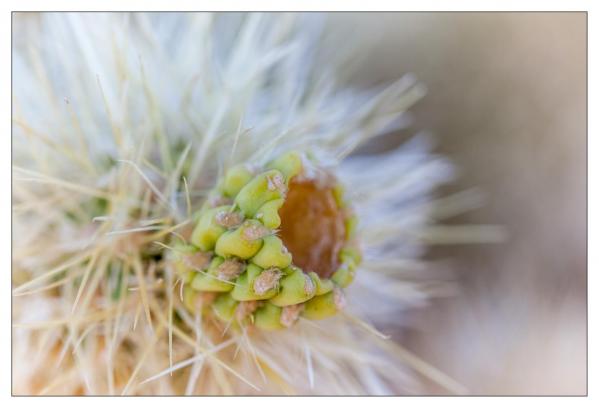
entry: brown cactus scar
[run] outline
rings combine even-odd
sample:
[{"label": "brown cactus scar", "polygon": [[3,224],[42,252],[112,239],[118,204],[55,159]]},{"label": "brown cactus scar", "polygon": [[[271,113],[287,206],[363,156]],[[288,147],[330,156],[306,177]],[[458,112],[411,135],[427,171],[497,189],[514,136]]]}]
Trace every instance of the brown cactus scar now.
[{"label": "brown cactus scar", "polygon": [[338,207],[333,191],[334,184],[328,183],[319,183],[315,180],[296,177],[290,180],[288,193],[285,201],[279,212],[281,219],[280,236],[284,244],[293,256],[293,263],[305,271],[314,271],[322,278],[330,278],[339,267],[339,253],[345,243],[345,234],[344,211]]}]

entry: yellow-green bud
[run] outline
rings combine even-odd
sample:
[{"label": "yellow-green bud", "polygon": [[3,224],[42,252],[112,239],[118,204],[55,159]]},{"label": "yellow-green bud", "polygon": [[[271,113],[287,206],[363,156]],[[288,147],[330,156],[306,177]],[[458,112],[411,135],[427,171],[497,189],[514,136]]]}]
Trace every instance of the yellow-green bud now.
[{"label": "yellow-green bud", "polygon": [[267,202],[260,207],[256,213],[255,218],[261,221],[266,228],[275,229],[279,227],[281,223],[281,219],[278,212],[284,203],[284,199],[275,199]]},{"label": "yellow-green bud", "polygon": [[217,255],[228,258],[233,256],[243,259],[248,259],[255,255],[261,249],[263,242],[263,238],[271,232],[259,222],[254,220],[247,220],[237,229],[223,233],[219,238],[216,243],[215,251]]},{"label": "yellow-green bud", "polygon": [[352,247],[345,247],[340,252],[339,259],[344,263],[348,263],[353,262],[355,266],[359,265],[362,261],[362,256],[361,252],[358,248]]},{"label": "yellow-green bud", "polygon": [[195,272],[185,263],[185,258],[190,255],[194,255],[197,250],[194,246],[190,245],[179,244],[174,246],[173,250],[169,252],[168,258],[171,263],[175,273],[178,277],[182,279],[185,283],[189,283],[195,274]]},{"label": "yellow-green bud", "polygon": [[315,297],[306,302],[302,314],[303,317],[313,320],[318,320],[327,318],[333,316],[346,305],[343,294],[339,288],[335,288],[334,290],[326,294]]},{"label": "yellow-green bud", "polygon": [[358,220],[356,216],[354,215],[350,215],[350,216],[346,218],[345,222],[346,238],[349,241],[354,238],[356,233],[358,224]]},{"label": "yellow-green bud", "polygon": [[225,195],[232,198],[236,196],[243,187],[253,178],[253,174],[246,165],[237,165],[228,170],[225,175],[221,188]]},{"label": "yellow-green bud", "polygon": [[234,288],[231,293],[231,297],[239,301],[262,300],[271,298],[277,294],[278,286],[278,278],[273,287],[257,291],[255,289],[255,281],[259,278],[263,271],[261,268],[253,264],[249,264],[245,271],[237,280]]},{"label": "yellow-green bud", "polygon": [[310,276],[306,274],[304,274],[302,270],[296,267],[290,267],[286,269],[289,274],[281,279],[280,284],[281,289],[277,295],[270,300],[274,305],[282,307],[297,304],[305,301],[315,296],[316,288],[315,284]]},{"label": "yellow-green bud", "polygon": [[309,276],[311,277],[315,284],[316,288],[315,294],[316,296],[325,294],[333,290],[334,286],[333,282],[331,280],[327,279],[322,279],[314,272],[309,272]]},{"label": "yellow-green bud", "polygon": [[281,239],[273,235],[263,237],[263,246],[252,259],[251,262],[263,268],[275,267],[283,269],[289,266],[292,261],[292,257],[283,243]]},{"label": "yellow-green bud", "polygon": [[293,177],[299,174],[303,171],[303,162],[301,156],[298,152],[292,151],[281,155],[277,158],[270,162],[267,166],[268,168],[273,169],[279,170],[285,177],[288,182],[292,177]]},{"label": "yellow-green bud", "polygon": [[332,276],[331,280],[341,287],[344,288],[348,286],[353,281],[355,274],[355,265],[353,261],[349,263],[343,263]]},{"label": "yellow-green bud", "polygon": [[344,198],[345,191],[344,187],[340,184],[336,184],[333,189],[333,195],[337,206],[342,209],[346,207],[346,204]]},{"label": "yellow-green bud", "polygon": [[281,316],[282,308],[276,306],[268,302],[267,302],[255,312],[254,317],[254,322],[255,326],[261,329],[266,330],[279,330],[285,328],[280,322]]},{"label": "yellow-green bud", "polygon": [[270,170],[256,176],[242,188],[235,198],[235,202],[243,212],[246,217],[250,218],[254,217],[262,205],[269,201],[282,198],[285,196],[287,189],[284,176],[279,170]]},{"label": "yellow-green bud", "polygon": [[221,320],[227,322],[231,321],[234,317],[236,308],[239,302],[234,299],[228,294],[223,294],[218,296],[212,305],[212,308],[216,316]]},{"label": "yellow-green bud", "polygon": [[218,223],[216,219],[216,216],[219,212],[231,210],[229,206],[221,206],[216,208],[208,209],[203,213],[202,213],[191,237],[191,243],[203,251],[208,251],[214,249],[215,244],[220,236],[228,229]]},{"label": "yellow-green bud", "polygon": [[183,302],[186,307],[191,311],[195,311],[196,307],[196,298],[199,294],[189,286],[185,286],[183,290]]},{"label": "yellow-green bud", "polygon": [[211,262],[207,271],[198,273],[193,280],[191,284],[192,288],[199,291],[216,292],[227,292],[233,289],[233,284],[225,281],[219,278],[219,273],[218,268],[226,261],[220,257],[215,257]]}]

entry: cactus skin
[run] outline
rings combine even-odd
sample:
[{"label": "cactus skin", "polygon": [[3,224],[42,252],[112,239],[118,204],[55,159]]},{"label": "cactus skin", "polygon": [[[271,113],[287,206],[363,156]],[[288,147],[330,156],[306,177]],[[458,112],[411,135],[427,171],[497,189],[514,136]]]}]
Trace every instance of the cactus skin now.
[{"label": "cactus skin", "polygon": [[283,198],[286,192],[285,179],[282,173],[277,170],[269,170],[257,176],[244,186],[234,200],[246,217],[253,218],[256,214],[261,206],[268,201]]},{"label": "cactus skin", "polygon": [[183,259],[185,255],[193,254],[196,250],[196,248],[190,245],[183,245],[179,244],[174,247],[174,250],[169,253],[169,259],[173,267],[175,274],[186,283],[190,283],[196,273],[184,263]]},{"label": "cactus skin", "polygon": [[356,216],[354,215],[350,215],[346,220],[345,225],[346,235],[346,239],[349,241],[355,238],[356,232],[357,232],[358,220]]},{"label": "cactus skin", "polygon": [[341,287],[344,288],[348,286],[352,283],[355,275],[355,269],[352,265],[344,264],[332,275],[331,280]]},{"label": "cactus skin", "polygon": [[329,293],[315,297],[306,302],[302,315],[304,317],[313,320],[321,320],[336,315],[339,309],[335,297],[335,291],[328,292]]},{"label": "cactus skin", "polygon": [[199,291],[216,292],[226,292],[231,291],[234,287],[232,283],[225,282],[224,280],[218,278],[218,268],[224,261],[224,259],[220,257],[215,257],[212,261],[207,271],[198,273],[190,284],[192,288]]},{"label": "cactus skin", "polygon": [[282,155],[275,159],[267,165],[268,168],[273,169],[279,170],[285,177],[288,182],[292,178],[299,174],[303,171],[303,162],[301,156],[298,152],[292,151]]},{"label": "cactus skin", "polygon": [[193,245],[194,245],[203,251],[208,251],[213,249],[218,239],[227,229],[218,224],[215,218],[220,211],[230,211],[230,206],[223,206],[210,209],[201,214],[198,223],[192,234],[191,241]]},{"label": "cactus skin", "polygon": [[258,276],[262,273],[263,269],[253,264],[250,264],[242,275],[237,279],[235,287],[231,293],[231,297],[239,301],[262,300],[274,297],[277,293],[278,287],[275,287],[262,294],[257,294],[254,290],[254,282]]},{"label": "cactus skin", "polygon": [[243,259],[249,259],[257,253],[264,244],[259,232],[254,235],[254,231],[259,231],[262,226],[258,221],[248,220],[240,227],[232,231],[228,231],[221,235],[216,242],[215,253],[225,258],[234,256]]},{"label": "cactus skin", "polygon": [[[362,260],[355,236],[357,220],[344,196],[344,188],[327,172],[322,180],[307,177],[305,172],[308,168],[311,174],[324,174],[306,167],[306,157],[293,150],[272,160],[261,171],[253,172],[253,167],[241,164],[230,168],[194,217],[195,227],[191,235],[191,245],[176,245],[168,260],[173,263],[173,271],[185,282],[183,301],[188,310],[210,313],[235,330],[250,324],[261,330],[281,330],[292,326],[300,316],[317,320],[335,315],[343,306],[344,298],[341,289],[346,287],[354,280],[355,270]],[[282,220],[279,211],[284,206],[289,188],[297,188],[289,181],[296,176],[302,184],[313,182],[315,187],[304,191],[294,190],[295,194],[307,194],[306,205],[314,205],[310,200],[311,191],[332,195],[345,227],[345,233],[332,239],[344,240],[336,256],[335,270],[313,272],[293,263],[294,258],[279,235]]]},{"label": "cactus skin", "polygon": [[315,295],[317,296],[325,294],[333,290],[334,286],[334,284],[331,280],[327,279],[322,279],[314,272],[310,272],[309,275],[312,279],[315,284],[316,288]]},{"label": "cactus skin", "polygon": [[254,322],[257,327],[263,330],[270,330],[268,331],[284,329],[286,327],[281,324],[280,320],[281,318],[282,308],[276,306],[271,303],[266,303],[263,307],[259,308],[255,313],[255,317]]},{"label": "cactus skin", "polygon": [[282,278],[280,283],[281,289],[279,293],[274,298],[270,299],[270,302],[279,307],[292,305],[304,302],[314,296],[316,292],[316,286],[311,277],[298,268],[292,267],[286,276]]},{"label": "cactus skin", "polygon": [[359,265],[362,261],[362,255],[359,249],[354,247],[345,247],[340,252],[340,258],[341,262],[346,263],[353,262],[355,266]]},{"label": "cactus skin", "polygon": [[235,315],[235,311],[239,302],[237,301],[227,294],[222,294],[216,299],[212,305],[212,309],[217,317],[224,322],[228,322],[232,321]]},{"label": "cactus skin", "polygon": [[281,219],[278,213],[284,202],[284,199],[275,199],[267,202],[261,206],[258,210],[256,214],[256,219],[260,220],[264,226],[270,229],[274,229],[278,228],[281,224]]},{"label": "cactus skin", "polygon": [[184,287],[183,294],[183,302],[186,307],[191,311],[195,311],[196,306],[195,303],[196,297],[199,296],[198,292],[194,290],[191,286],[188,285]]},{"label": "cactus skin", "polygon": [[251,260],[251,262],[265,269],[269,267],[276,267],[282,269],[286,268],[292,263],[292,255],[287,250],[280,238],[273,236],[268,236],[263,239],[263,246]]},{"label": "cactus skin", "polygon": [[222,184],[221,189],[224,195],[230,198],[234,198],[239,192],[248,182],[252,180],[254,174],[244,165],[238,165],[233,167],[227,172],[225,176]]}]

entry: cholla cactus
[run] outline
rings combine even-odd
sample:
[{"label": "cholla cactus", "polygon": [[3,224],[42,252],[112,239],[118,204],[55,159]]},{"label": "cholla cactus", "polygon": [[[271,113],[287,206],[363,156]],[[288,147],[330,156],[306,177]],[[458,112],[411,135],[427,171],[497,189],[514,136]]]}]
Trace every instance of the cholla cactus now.
[{"label": "cholla cactus", "polygon": [[[375,156],[348,156],[356,148],[373,137],[401,126],[402,113],[422,95],[422,88],[409,76],[379,92],[348,90],[335,82],[344,60],[321,57],[319,45],[323,26],[319,15],[110,14],[15,14],[13,145],[14,150],[13,335],[13,393],[20,394],[380,394],[415,391],[414,371],[428,376],[453,392],[462,388],[374,329],[396,326],[405,307],[423,303],[438,285],[402,278],[402,271],[424,267],[418,258],[427,242],[481,239],[494,231],[462,229],[457,232],[428,225],[442,215],[450,215],[473,203],[462,195],[445,202],[431,202],[430,191],[453,175],[446,160],[428,154],[428,142],[422,137],[392,152]],[[315,215],[304,206],[334,197],[330,215]],[[364,258],[350,286],[359,258],[358,242]],[[357,218],[347,210],[346,201],[354,207]],[[343,200],[338,184],[347,187]]]}]

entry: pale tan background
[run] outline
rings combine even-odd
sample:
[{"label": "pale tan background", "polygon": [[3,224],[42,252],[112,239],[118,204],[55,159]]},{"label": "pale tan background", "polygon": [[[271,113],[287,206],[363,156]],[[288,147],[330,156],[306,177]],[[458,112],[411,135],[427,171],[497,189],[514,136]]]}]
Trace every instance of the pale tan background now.
[{"label": "pale tan background", "polygon": [[[585,394],[586,386],[586,13],[391,13],[385,14],[334,14],[333,19],[345,31],[346,40],[370,44],[353,82],[368,85],[392,79],[411,71],[430,88],[427,97],[414,108],[414,124],[396,139],[386,140],[385,145],[426,128],[439,139],[439,151],[449,155],[461,168],[461,177],[452,189],[479,186],[489,195],[486,207],[450,221],[505,224],[511,237],[506,244],[480,247],[449,247],[432,251],[430,257],[443,259],[451,257],[462,288],[460,296],[438,301],[426,310],[415,312],[410,319],[412,327],[403,339],[405,345],[479,394]],[[427,392],[443,392],[430,384]]]}]

